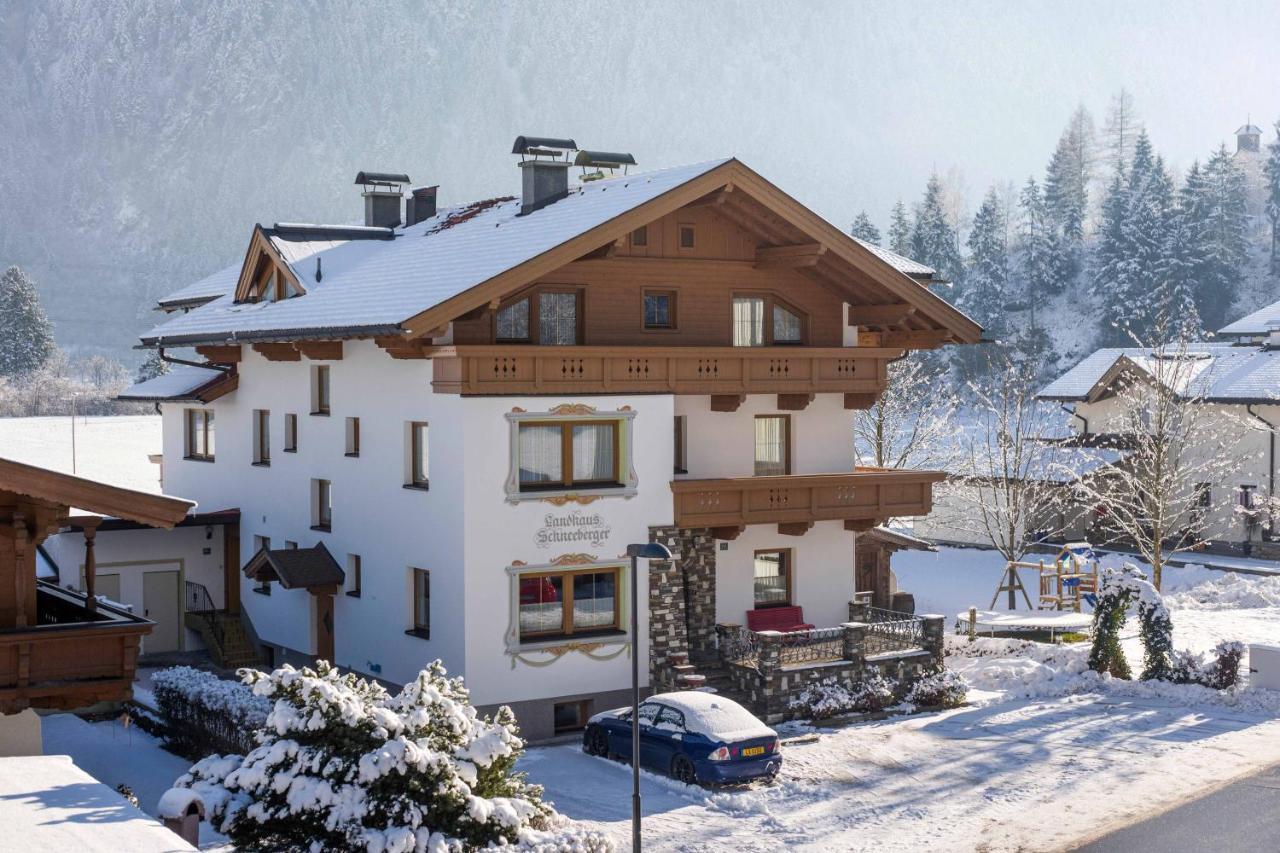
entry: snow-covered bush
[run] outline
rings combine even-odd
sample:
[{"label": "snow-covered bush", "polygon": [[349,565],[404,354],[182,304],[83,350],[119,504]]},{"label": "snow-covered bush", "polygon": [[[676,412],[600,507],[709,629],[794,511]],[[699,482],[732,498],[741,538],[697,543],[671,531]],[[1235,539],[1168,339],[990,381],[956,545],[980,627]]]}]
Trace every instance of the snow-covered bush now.
[{"label": "snow-covered bush", "polygon": [[375,682],[340,673],[322,660],[315,671],[285,666],[269,674],[246,670],[242,675],[256,695],[273,703],[256,747],[246,755],[212,756],[197,763],[175,785],[199,793],[212,825],[244,849],[361,850],[391,853],[418,851],[449,853],[511,843],[539,851],[606,851],[611,844],[598,834],[569,831],[553,834],[559,816],[540,800],[541,788],[527,783],[513,768],[523,748],[511,711],[503,707],[493,719],[478,717],[460,679],[449,679],[438,660],[394,697]]},{"label": "snow-covered bush", "polygon": [[264,725],[272,703],[260,696],[256,696],[247,684],[220,678],[211,673],[185,666],[178,666],[157,671],[152,678],[152,689],[166,726],[165,735],[168,746],[174,751],[190,757],[202,757],[214,752],[247,752],[256,746],[255,735]]},{"label": "snow-covered bush", "polygon": [[1174,654],[1169,680],[1182,684],[1198,684],[1217,690],[1225,690],[1235,686],[1239,680],[1239,671],[1244,651],[1244,644],[1237,641],[1223,641],[1214,648],[1212,660],[1206,662],[1203,655],[1189,651],[1179,651]]},{"label": "snow-covered bush", "polygon": [[1094,613],[1093,640],[1088,666],[1095,671],[1126,679],[1131,678],[1131,671],[1120,645],[1120,635],[1129,605],[1137,601],[1141,636],[1144,649],[1144,667],[1141,678],[1168,680],[1172,671],[1172,625],[1168,610],[1159,592],[1133,564],[1126,564],[1120,569],[1106,568],[1102,570]]},{"label": "snow-covered bush", "polygon": [[907,691],[905,701],[920,707],[931,707],[954,708],[964,704],[967,694],[968,686],[963,678],[952,670],[942,669],[917,680]]},{"label": "snow-covered bush", "polygon": [[808,687],[790,700],[789,707],[800,715],[809,719],[821,719],[848,713],[866,713],[879,711],[894,704],[896,691],[894,683],[883,677],[876,669],[868,668],[863,680],[852,686],[841,684],[833,677]]}]

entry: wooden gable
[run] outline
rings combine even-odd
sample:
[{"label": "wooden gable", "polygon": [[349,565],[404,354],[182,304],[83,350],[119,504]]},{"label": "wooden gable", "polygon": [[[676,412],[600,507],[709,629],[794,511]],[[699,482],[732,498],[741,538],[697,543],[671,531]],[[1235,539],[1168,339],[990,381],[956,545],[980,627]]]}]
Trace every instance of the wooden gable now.
[{"label": "wooden gable", "polygon": [[276,301],[291,296],[305,294],[306,290],[271,241],[263,228],[259,224],[254,229],[237,284],[235,292],[235,302],[254,302],[269,299]]}]

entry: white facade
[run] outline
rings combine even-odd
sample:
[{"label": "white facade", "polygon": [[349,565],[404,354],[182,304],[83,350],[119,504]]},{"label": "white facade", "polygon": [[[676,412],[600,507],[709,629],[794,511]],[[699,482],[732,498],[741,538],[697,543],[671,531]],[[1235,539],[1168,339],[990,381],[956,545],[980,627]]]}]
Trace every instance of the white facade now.
[{"label": "white facade", "polygon": [[[672,525],[673,415],[686,416],[688,478],[752,476],[755,415],[778,414],[775,395],[751,395],[735,413],[711,412],[709,398],[662,395],[559,397],[467,397],[432,393],[430,360],[393,360],[370,342],[346,342],[342,360],[274,362],[244,347],[238,390],[205,407],[214,410],[214,462],[184,459],[184,404],[164,404],[166,489],[199,501],[202,509],[240,508],[240,566],[247,562],[264,536],[274,548],[323,542],[341,567],[358,554],[363,568],[359,596],[339,594],[335,602],[335,659],[341,666],[402,684],[436,657],[465,679],[478,705],[622,690],[630,684],[630,653],[647,660],[647,618],[634,648],[626,632],[565,651],[563,641],[521,644],[513,641],[518,572],[570,555],[598,564],[624,564],[627,543],[648,541],[651,527]],[[635,495],[559,504],[524,494],[510,501],[506,486],[511,468],[512,413],[541,413],[563,406],[626,416],[622,453],[635,475]],[[854,588],[853,535],[839,522],[820,522],[804,536],[780,536],[775,525],[754,525],[717,552],[717,618],[741,623],[752,602],[752,556],[756,549],[792,548],[796,602],[814,624],[831,626],[844,621]],[[838,394],[820,395],[805,410],[791,412],[792,474],[827,473],[854,469],[849,416]],[[241,577],[241,603],[263,643],[308,655],[316,650],[313,598],[303,590],[274,589],[266,596]],[[429,424],[429,489],[405,488],[411,422]],[[430,639],[411,633],[414,568],[430,570]],[[332,528],[327,532],[312,529],[314,479],[332,482]],[[330,371],[330,414],[312,415],[312,372],[322,362]],[[269,410],[270,465],[255,464],[255,410]],[[297,451],[284,451],[285,414],[297,415]],[[359,457],[346,456],[350,417],[360,418]],[[629,606],[629,568],[621,574],[621,613]],[[646,571],[639,577],[641,613],[647,615]]]}]

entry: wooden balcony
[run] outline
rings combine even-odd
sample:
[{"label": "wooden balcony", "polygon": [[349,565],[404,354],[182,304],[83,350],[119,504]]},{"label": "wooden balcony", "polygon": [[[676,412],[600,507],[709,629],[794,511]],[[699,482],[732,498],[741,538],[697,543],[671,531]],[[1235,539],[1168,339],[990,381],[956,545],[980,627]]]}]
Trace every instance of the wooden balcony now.
[{"label": "wooden balcony", "polygon": [[846,473],[673,481],[675,525],[687,528],[718,528],[717,538],[733,538],[746,524],[778,524],[780,533],[800,535],[817,521],[843,520],[849,529],[864,530],[894,517],[927,515],[932,509],[932,484],[945,478],[942,472],[862,468]]},{"label": "wooden balcony", "polygon": [[94,612],[85,607],[83,596],[41,581],[36,584],[38,625],[0,630],[0,713],[12,713],[30,707],[46,709],[76,709],[106,701],[122,701],[130,699],[141,637],[150,632],[154,623],[100,603]]},{"label": "wooden balcony", "polygon": [[467,395],[647,393],[732,396],[750,394],[806,395],[832,392],[848,394],[847,407],[866,408],[885,389],[888,362],[904,351],[890,348],[744,347],[610,347],[588,346],[465,345],[423,348],[421,355],[433,359],[433,387],[436,392]]}]

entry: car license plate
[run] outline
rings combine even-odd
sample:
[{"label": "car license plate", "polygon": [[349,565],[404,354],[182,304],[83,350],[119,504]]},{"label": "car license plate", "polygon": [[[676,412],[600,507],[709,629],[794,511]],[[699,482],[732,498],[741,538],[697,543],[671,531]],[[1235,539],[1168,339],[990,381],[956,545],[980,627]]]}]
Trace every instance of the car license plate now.
[{"label": "car license plate", "polygon": [[743,748],[742,753],[743,757],[761,755],[765,753],[765,746],[756,746],[756,747]]}]

